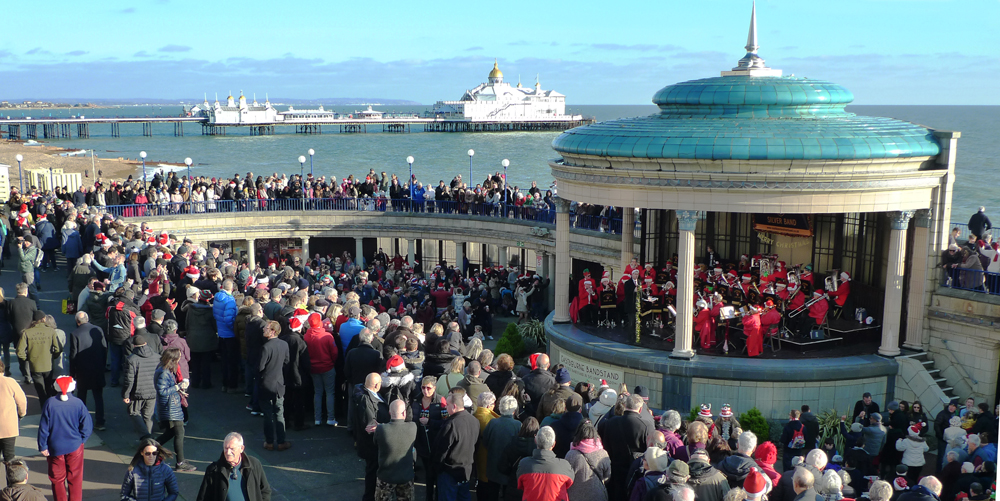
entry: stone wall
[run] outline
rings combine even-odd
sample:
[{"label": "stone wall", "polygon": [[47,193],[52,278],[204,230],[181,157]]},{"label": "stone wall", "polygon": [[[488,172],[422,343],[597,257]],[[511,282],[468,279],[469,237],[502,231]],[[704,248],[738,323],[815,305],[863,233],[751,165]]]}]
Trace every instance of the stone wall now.
[{"label": "stone wall", "polygon": [[887,393],[893,386],[888,383],[891,376],[822,381],[783,382],[743,381],[697,378],[692,379],[692,400],[695,404],[711,403],[713,409],[718,409],[723,404],[731,404],[735,413],[741,413],[753,407],[757,407],[766,418],[776,420],[785,420],[792,409],[799,409],[801,405],[808,404],[814,413],[818,414],[833,409],[840,415],[850,415],[855,404],[865,392],[870,392],[875,402],[886,402]]},{"label": "stone wall", "polygon": [[939,288],[933,296],[926,326],[929,336],[928,351],[935,364],[959,398],[974,397],[977,402],[985,401],[994,404],[996,399],[998,371],[1000,364],[1000,304],[995,304],[1000,298],[988,296],[982,293]]}]

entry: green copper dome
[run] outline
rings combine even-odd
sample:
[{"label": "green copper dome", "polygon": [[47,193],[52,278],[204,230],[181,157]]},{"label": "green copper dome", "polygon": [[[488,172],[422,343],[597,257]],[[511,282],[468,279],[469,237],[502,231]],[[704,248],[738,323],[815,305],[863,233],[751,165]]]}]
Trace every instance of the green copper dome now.
[{"label": "green copper dome", "polygon": [[844,87],[830,82],[796,77],[728,75],[679,83],[665,87],[654,95],[653,101],[662,112],[647,117],[615,120],[580,127],[564,132],[553,141],[552,147],[561,154],[658,159],[755,160],[845,160],[932,156],[941,152],[937,140],[927,128],[907,122],[888,118],[859,116],[845,111],[845,106],[853,101],[853,95]]}]

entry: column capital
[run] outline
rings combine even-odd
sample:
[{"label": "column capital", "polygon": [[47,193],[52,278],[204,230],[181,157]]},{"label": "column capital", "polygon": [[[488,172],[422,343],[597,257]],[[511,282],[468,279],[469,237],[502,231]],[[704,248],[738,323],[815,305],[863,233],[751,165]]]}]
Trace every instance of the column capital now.
[{"label": "column capital", "polygon": [[891,220],[892,230],[905,230],[908,228],[909,222],[914,216],[915,211],[909,210],[907,211],[891,211],[888,213]]},{"label": "column capital", "polygon": [[699,219],[699,213],[696,211],[676,211],[676,215],[678,222],[678,229],[681,231],[695,231],[697,223]]},{"label": "column capital", "polygon": [[558,196],[553,197],[556,207],[556,211],[562,213],[569,213],[571,201]]},{"label": "column capital", "polygon": [[915,212],[913,219],[913,223],[916,227],[925,228],[929,228],[930,226],[931,220],[930,216],[931,214],[929,209],[920,209]]}]

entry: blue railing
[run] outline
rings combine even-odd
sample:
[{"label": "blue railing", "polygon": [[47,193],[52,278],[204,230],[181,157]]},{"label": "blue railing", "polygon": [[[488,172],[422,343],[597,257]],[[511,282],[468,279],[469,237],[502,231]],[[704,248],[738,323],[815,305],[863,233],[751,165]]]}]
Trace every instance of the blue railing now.
[{"label": "blue railing", "polygon": [[[261,199],[197,201],[104,206],[104,210],[118,217],[139,217],[218,213],[288,211],[358,211],[465,215],[533,221],[550,225],[555,224],[555,211],[546,207],[517,206],[504,204],[482,203],[470,203],[454,201],[412,201],[408,199],[346,198],[333,199],[318,198],[297,199]],[[621,225],[619,220],[617,227],[619,234]]]},{"label": "blue railing", "polygon": [[[959,236],[959,242],[966,241],[970,233],[967,223],[952,222],[946,230],[950,233],[955,228],[959,228],[960,231]],[[992,229],[991,229],[984,232],[984,236],[987,235],[992,235]]]},{"label": "blue railing", "polygon": [[1000,295],[1000,273],[991,272],[979,270],[959,268],[948,268],[944,270],[944,276],[942,285],[949,288],[986,293],[992,295]]}]

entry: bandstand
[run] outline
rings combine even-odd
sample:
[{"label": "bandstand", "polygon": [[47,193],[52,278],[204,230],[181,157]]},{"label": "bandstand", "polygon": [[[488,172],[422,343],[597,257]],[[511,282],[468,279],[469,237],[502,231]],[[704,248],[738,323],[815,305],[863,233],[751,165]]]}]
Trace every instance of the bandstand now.
[{"label": "bandstand", "polygon": [[[847,89],[829,81],[790,76],[768,67],[759,55],[754,12],[744,56],[732,70],[722,71],[720,76],[668,85],[652,97],[661,112],[647,117],[609,121],[568,130],[552,142],[560,158],[549,163],[561,196],[556,219],[556,308],[546,324],[553,361],[568,365],[576,378],[605,379],[650,387],[653,407],[687,409],[702,402],[732,403],[740,412],[756,405],[768,418],[781,418],[801,403],[843,411],[867,390],[884,403],[895,395],[899,365],[894,358],[927,345],[924,324],[934,288],[936,259],[947,241],[958,134],[888,118],[857,116],[844,110],[854,97]],[[709,245],[726,260],[736,260],[740,255],[775,254],[790,265],[811,263],[821,287],[824,273],[833,270],[850,272],[855,303],[875,318],[874,328],[865,330],[872,344],[812,358],[750,359],[697,352],[693,346],[694,275]],[[622,234],[621,267],[614,270],[614,281],[634,256],[658,268],[677,255],[676,336],[668,351],[620,341],[570,323],[570,298],[577,285],[570,282],[569,201],[623,207],[626,228],[636,213],[642,220],[642,236]],[[762,231],[760,221],[770,216],[791,216],[809,225],[803,236]],[[926,409],[940,409],[940,402],[928,402]]]}]

